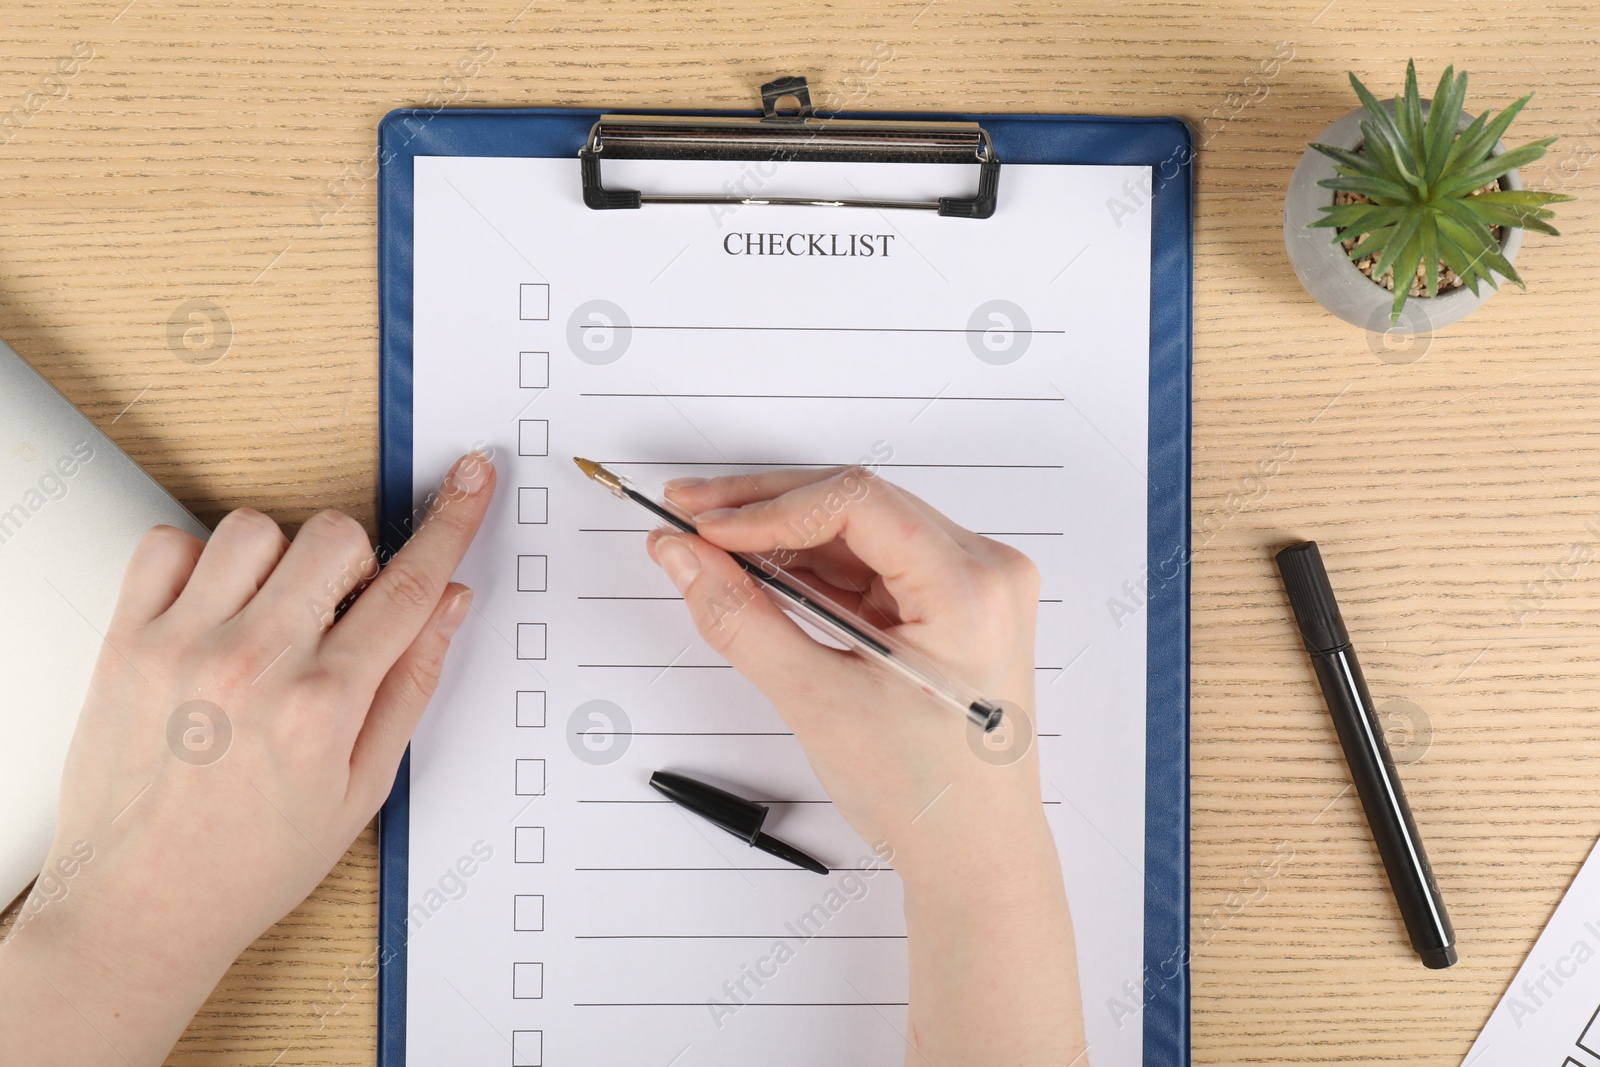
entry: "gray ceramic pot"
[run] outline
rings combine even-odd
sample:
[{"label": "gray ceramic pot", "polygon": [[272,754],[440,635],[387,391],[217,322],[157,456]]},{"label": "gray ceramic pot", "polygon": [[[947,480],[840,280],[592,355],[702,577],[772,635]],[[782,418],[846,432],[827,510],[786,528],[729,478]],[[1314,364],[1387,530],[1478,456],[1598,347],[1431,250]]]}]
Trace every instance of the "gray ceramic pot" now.
[{"label": "gray ceramic pot", "polygon": [[[1284,237],[1290,262],[1303,286],[1324,308],[1345,321],[1375,332],[1428,333],[1461,319],[1485,303],[1494,290],[1482,283],[1477,296],[1464,286],[1430,297],[1408,297],[1396,324],[1389,321],[1393,293],[1371,280],[1357,268],[1327,229],[1306,229],[1307,225],[1322,216],[1321,207],[1332,203],[1333,191],[1317,185],[1319,181],[1337,176],[1332,159],[1307,147],[1289,183],[1284,210]],[[1365,110],[1357,108],[1341,118],[1312,140],[1354,151],[1363,141],[1360,125]],[[1504,228],[1502,252],[1509,261],[1515,262],[1524,234],[1520,227]],[[1501,177],[1502,188],[1518,190],[1523,187],[1516,170]],[[1461,129],[1470,124],[1471,116],[1462,114]],[[1501,142],[1494,147],[1496,156],[1506,149]],[[1393,112],[1393,99],[1383,105]]]}]

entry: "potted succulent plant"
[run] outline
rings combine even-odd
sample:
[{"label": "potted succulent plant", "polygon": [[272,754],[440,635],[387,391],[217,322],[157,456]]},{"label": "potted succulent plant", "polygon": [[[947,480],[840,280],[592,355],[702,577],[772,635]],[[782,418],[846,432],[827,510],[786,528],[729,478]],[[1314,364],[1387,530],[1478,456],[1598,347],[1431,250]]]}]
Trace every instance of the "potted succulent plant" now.
[{"label": "potted succulent plant", "polygon": [[[1533,94],[1526,95],[1496,115],[1489,111],[1471,120],[1463,111],[1468,76],[1446,68],[1432,102],[1419,97],[1414,63],[1408,63],[1404,93],[1400,98],[1380,103],[1352,73],[1349,79],[1362,105],[1325,130],[1303,155],[1291,181],[1285,205],[1285,240],[1292,265],[1303,285],[1325,308],[1348,322],[1375,331],[1429,332],[1465,316],[1485,302],[1503,279],[1524,286],[1513,265],[1525,229],[1556,235],[1548,205],[1572,197],[1523,189],[1517,169],[1542,157],[1552,137],[1507,150],[1499,140]],[[1331,242],[1318,229],[1333,230]]]}]

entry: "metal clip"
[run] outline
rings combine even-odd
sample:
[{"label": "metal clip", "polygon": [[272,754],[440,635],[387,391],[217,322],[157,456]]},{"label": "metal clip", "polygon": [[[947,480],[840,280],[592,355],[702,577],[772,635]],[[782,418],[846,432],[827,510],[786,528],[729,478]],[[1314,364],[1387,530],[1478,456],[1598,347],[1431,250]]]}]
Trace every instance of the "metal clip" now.
[{"label": "metal clip", "polygon": [[[936,211],[940,216],[979,219],[990,218],[996,211],[1000,163],[987,132],[978,123],[959,121],[916,121],[821,118],[815,114],[805,77],[784,75],[761,86],[762,117],[602,114],[579,153],[583,196],[586,206],[597,210],[638,208],[645,204],[717,204],[892,208]],[[978,190],[976,196],[915,200],[773,196],[655,194],[604,187],[601,176],[601,154],[614,159],[728,160],[927,163],[978,163]],[[792,98],[798,106],[790,111],[779,110],[779,103]]]}]

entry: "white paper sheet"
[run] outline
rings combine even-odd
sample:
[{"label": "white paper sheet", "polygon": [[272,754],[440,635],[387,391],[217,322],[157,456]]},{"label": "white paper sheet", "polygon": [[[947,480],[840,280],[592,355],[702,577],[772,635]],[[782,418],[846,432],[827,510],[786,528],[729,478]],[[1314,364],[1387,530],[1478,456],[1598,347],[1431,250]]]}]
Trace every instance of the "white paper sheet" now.
[{"label": "white paper sheet", "polygon": [[1600,940],[1600,863],[1594,850],[1586,861],[1465,1059],[1463,1067],[1594,1067],[1600,1063]]},{"label": "white paper sheet", "polygon": [[[408,1064],[705,1065],[899,1064],[905,1053],[907,981],[899,884],[858,837],[838,818],[773,709],[698,639],[674,590],[642,550],[649,518],[582,479],[569,457],[596,458],[652,490],[670,477],[864,461],[973,529],[1021,547],[1040,564],[1039,710],[1045,803],[1061,849],[1076,930],[1092,1059],[1098,1067],[1139,1065],[1143,926],[1145,623],[1139,608],[1145,571],[1150,228],[1136,192],[1150,180],[1148,167],[1006,166],[997,216],[984,222],[859,209],[673,206],[596,213],[581,205],[577,161],[527,158],[417,158],[415,171],[414,468],[418,504],[460,452],[481,441],[496,450],[501,490],[459,577],[478,593],[435,700],[412,743],[407,1008]],[[655,189],[838,187],[957,193],[974,168],[693,162],[608,164],[607,183]],[[675,769],[774,803],[767,829],[836,868],[827,878],[790,868],[662,801],[646,784],[654,769]]]}]

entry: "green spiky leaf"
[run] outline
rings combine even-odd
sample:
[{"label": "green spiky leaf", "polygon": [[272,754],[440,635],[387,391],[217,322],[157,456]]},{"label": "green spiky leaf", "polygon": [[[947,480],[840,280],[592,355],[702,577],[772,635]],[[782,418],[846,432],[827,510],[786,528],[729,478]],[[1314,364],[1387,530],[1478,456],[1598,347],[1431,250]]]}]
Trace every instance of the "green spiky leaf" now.
[{"label": "green spiky leaf", "polygon": [[1329,214],[1307,225],[1311,227],[1328,227],[1348,230],[1357,235],[1366,233],[1380,225],[1393,222],[1395,208],[1367,204],[1348,204],[1324,209]]},{"label": "green spiky leaf", "polygon": [[1573,196],[1566,194],[1523,189],[1525,190],[1495,190],[1469,198],[1473,202],[1482,202],[1503,203],[1513,205],[1524,205],[1541,209],[1546,204],[1575,200]]},{"label": "green spiky leaf", "polygon": [[1431,185],[1437,182],[1444,169],[1458,128],[1467,86],[1467,74],[1455,77],[1453,67],[1447,67],[1441,78],[1428,117],[1425,131],[1426,151],[1426,163],[1424,169],[1424,181]]},{"label": "green spiky leaf", "polygon": [[1335,230],[1334,242],[1356,241],[1348,253],[1352,261],[1372,257],[1374,280],[1392,270],[1396,285],[1390,320],[1397,320],[1420,265],[1427,295],[1439,293],[1441,263],[1476,294],[1483,282],[1493,287],[1502,279],[1524,285],[1511,263],[1505,258],[1492,228],[1520,228],[1557,236],[1549,205],[1574,198],[1561,193],[1498,189],[1479,194],[1475,191],[1541,158],[1555,138],[1539,139],[1495,155],[1495,148],[1532,96],[1528,94],[1497,113],[1486,111],[1461,128],[1469,76],[1448,66],[1440,76],[1430,104],[1423,106],[1414,63],[1408,62],[1402,92],[1388,109],[1351,73],[1348,78],[1363,108],[1361,149],[1355,152],[1318,143],[1310,146],[1334,162],[1335,177],[1318,182],[1321,187],[1359,196],[1358,202],[1322,207],[1322,215],[1307,226]]},{"label": "green spiky leaf", "polygon": [[1555,138],[1530,143],[1492,157],[1481,164],[1445,175],[1438,184],[1436,195],[1441,200],[1466,196],[1485,185],[1495,182],[1507,172],[1535,161],[1543,156],[1546,148]]},{"label": "green spiky leaf", "polygon": [[[1391,324],[1396,322],[1407,298],[1421,258],[1421,239],[1413,230],[1412,235],[1404,244],[1394,261],[1394,296],[1391,309]],[[1381,277],[1381,272],[1374,271],[1376,275]]]},{"label": "green spiky leaf", "polygon": [[1335,160],[1343,168],[1353,173],[1378,176],[1381,172],[1378,164],[1366,156],[1341,148],[1315,143],[1311,143],[1311,147]]},{"label": "green spiky leaf", "polygon": [[1439,247],[1437,229],[1437,221],[1432,214],[1424,212],[1419,229],[1421,256],[1425,273],[1426,293],[1430,298],[1438,294],[1439,274]]},{"label": "green spiky leaf", "polygon": [[1491,119],[1489,111],[1484,114],[1485,123],[1471,140],[1459,142],[1459,153],[1449,161],[1452,168],[1474,166],[1488,159],[1494,147],[1504,135],[1512,121],[1531,98],[1532,94],[1528,94]]},{"label": "green spiky leaf", "polygon": [[[1419,208],[1408,208],[1389,236],[1373,267],[1373,277],[1380,277],[1390,268],[1394,266],[1411,246],[1420,227],[1423,213]],[[1412,272],[1416,270],[1416,264],[1412,263]],[[1397,284],[1400,277],[1398,271],[1396,276]]]},{"label": "green spiky leaf", "polygon": [[1351,260],[1359,260],[1369,255],[1376,254],[1386,247],[1394,231],[1395,227],[1391,225],[1375,229],[1355,245],[1348,254]]},{"label": "green spiky leaf", "polygon": [[1509,226],[1520,227],[1558,237],[1559,232],[1542,219],[1553,217],[1553,212],[1537,209],[1519,208],[1502,204],[1480,202],[1484,196],[1466,198],[1462,203],[1488,226]]},{"label": "green spiky leaf", "polygon": [[1410,199],[1410,195],[1406,189],[1390,180],[1356,175],[1342,176],[1319,181],[1319,186],[1332,189],[1362,194],[1382,201],[1392,201],[1396,203],[1405,203]]},{"label": "green spiky leaf", "polygon": [[1480,278],[1473,265],[1470,256],[1448,236],[1443,226],[1438,226],[1439,245],[1441,261],[1476,295]]},{"label": "green spiky leaf", "polygon": [[1411,157],[1410,161],[1420,178],[1424,170],[1426,137],[1422,106],[1418,89],[1414,61],[1408,60],[1404,90],[1401,100],[1396,109],[1397,126],[1401,134],[1403,146]]}]

